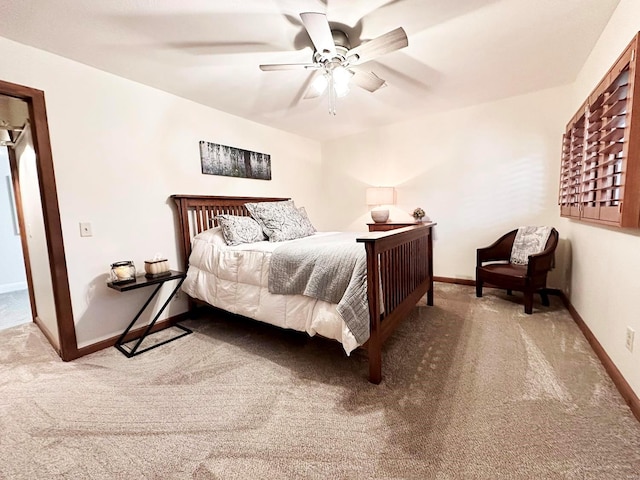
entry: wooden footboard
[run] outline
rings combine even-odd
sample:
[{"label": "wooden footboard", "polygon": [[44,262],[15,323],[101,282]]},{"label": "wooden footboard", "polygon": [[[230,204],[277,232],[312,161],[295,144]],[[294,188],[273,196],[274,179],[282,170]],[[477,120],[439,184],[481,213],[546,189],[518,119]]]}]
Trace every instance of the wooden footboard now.
[{"label": "wooden footboard", "polygon": [[[370,337],[365,346],[368,350],[369,364],[369,380],[373,383],[380,383],[382,376],[382,345],[400,322],[426,292],[428,305],[433,305],[432,242],[432,228],[434,223],[423,224],[380,233],[363,234],[357,241],[364,243],[367,257],[367,291],[370,316]],[[178,208],[178,225],[183,265],[186,271],[191,250],[191,240],[196,234],[215,226],[215,216],[221,214],[231,214],[241,216],[249,216],[244,204],[248,202],[281,201],[288,198],[202,196],[198,195],[171,195]]]},{"label": "wooden footboard", "polygon": [[382,377],[382,345],[400,322],[426,293],[428,305],[433,305],[432,236],[433,223],[426,223],[421,225],[403,228],[384,233],[369,234],[356,240],[365,244],[367,259],[367,289],[370,318],[370,337],[365,346],[368,350],[370,382],[378,384]]}]

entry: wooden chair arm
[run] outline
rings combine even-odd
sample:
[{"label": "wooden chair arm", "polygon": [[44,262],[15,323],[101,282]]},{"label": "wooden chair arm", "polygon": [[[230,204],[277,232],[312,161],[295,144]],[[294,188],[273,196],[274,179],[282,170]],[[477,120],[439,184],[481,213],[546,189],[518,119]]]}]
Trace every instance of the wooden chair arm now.
[{"label": "wooden chair arm", "polygon": [[551,252],[538,254],[529,256],[528,266],[527,273],[528,276],[534,276],[537,274],[544,273],[552,269],[554,262],[554,253],[552,250]]},{"label": "wooden chair arm", "polygon": [[477,266],[481,267],[483,262],[494,261],[509,261],[510,259],[512,246],[516,236],[517,230],[513,230],[499,238],[498,240],[491,245],[486,247],[477,249]]},{"label": "wooden chair arm", "polygon": [[554,229],[544,251],[538,254],[528,256],[528,268],[527,275],[532,276],[538,274],[545,273],[554,267],[555,251],[558,241],[558,235],[556,230]]}]

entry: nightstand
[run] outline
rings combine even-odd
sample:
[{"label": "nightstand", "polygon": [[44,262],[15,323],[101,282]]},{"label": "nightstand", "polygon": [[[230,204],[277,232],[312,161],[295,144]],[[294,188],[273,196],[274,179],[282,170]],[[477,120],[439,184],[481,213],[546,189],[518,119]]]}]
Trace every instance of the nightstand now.
[{"label": "nightstand", "polygon": [[380,223],[368,223],[369,232],[387,231],[400,228],[418,225],[421,223],[415,222],[382,222]]},{"label": "nightstand", "polygon": [[[166,275],[153,277],[140,276],[136,277],[136,281],[122,284],[110,282],[107,286],[120,292],[124,292],[153,285],[158,285],[151,295],[116,342],[115,347],[129,358],[183,337],[193,332],[191,330],[177,323],[165,328],[175,327],[183,331],[183,333],[138,351],[143,340],[150,334],[151,330],[166,307],[178,291],[186,277],[185,272],[173,271]],[[147,326],[141,336],[136,338],[125,340],[131,329],[152,300],[157,294],[165,282],[173,280],[178,280],[177,284],[153,319]],[[128,343],[136,341],[135,345],[129,351],[124,347],[124,343]],[[163,328],[153,333],[164,330]]]}]

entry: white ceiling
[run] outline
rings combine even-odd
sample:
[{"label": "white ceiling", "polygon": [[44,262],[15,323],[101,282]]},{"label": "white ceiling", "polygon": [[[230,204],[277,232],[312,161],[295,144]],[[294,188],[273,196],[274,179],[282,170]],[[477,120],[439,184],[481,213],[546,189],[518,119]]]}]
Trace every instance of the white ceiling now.
[{"label": "white ceiling", "polygon": [[[572,82],[620,0],[106,0],[1,0],[0,5],[0,36],[48,51],[254,121],[319,140],[334,138],[408,119],[421,114],[481,103]],[[354,86],[348,96],[338,100],[337,117],[329,117],[326,98],[300,99],[310,74],[305,71],[260,71],[258,64],[311,62],[312,48],[298,15],[305,10],[326,13],[331,23],[339,23],[350,36],[352,47],[402,25],[407,33],[410,46],[366,64],[389,84],[373,94]]]}]

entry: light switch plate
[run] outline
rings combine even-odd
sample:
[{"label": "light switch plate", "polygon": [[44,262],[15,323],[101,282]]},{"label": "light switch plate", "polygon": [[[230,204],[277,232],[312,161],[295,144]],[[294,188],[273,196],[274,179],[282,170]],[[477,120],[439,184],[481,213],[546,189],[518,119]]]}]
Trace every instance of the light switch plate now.
[{"label": "light switch plate", "polygon": [[626,333],[626,340],[625,345],[626,343],[626,348],[631,352],[633,352],[634,340],[635,331],[630,327],[628,325]]},{"label": "light switch plate", "polygon": [[87,222],[80,222],[80,236],[83,237],[91,237],[92,235],[92,230],[91,223]]}]

